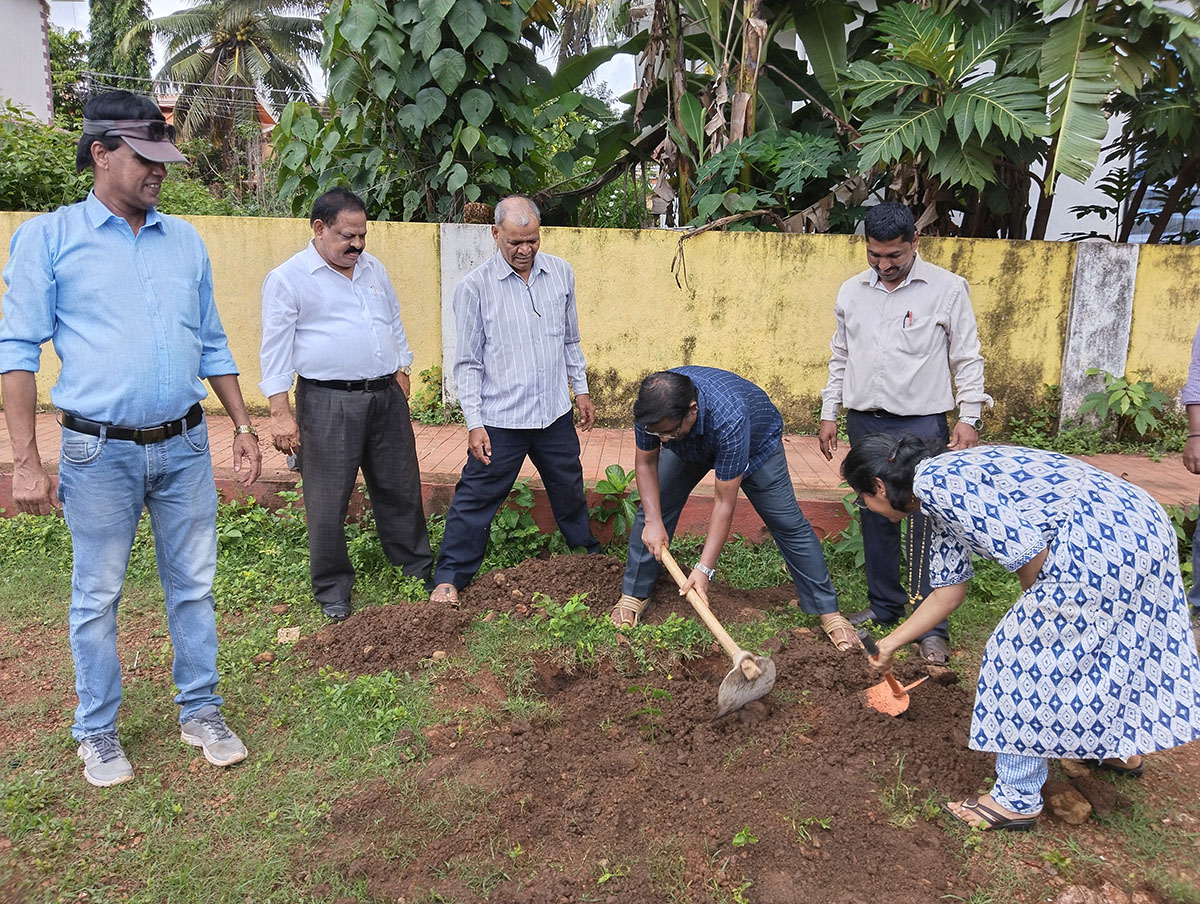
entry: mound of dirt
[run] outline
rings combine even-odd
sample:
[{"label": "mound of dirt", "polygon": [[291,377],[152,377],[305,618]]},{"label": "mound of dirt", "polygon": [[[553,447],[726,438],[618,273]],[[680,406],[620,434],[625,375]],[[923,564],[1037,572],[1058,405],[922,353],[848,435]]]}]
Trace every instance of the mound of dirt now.
[{"label": "mound of dirt", "polygon": [[[926,904],[952,894],[968,898],[978,879],[965,874],[959,846],[948,841],[929,802],[940,795],[973,792],[986,786],[993,758],[966,749],[974,687],[928,682],[913,692],[910,710],[895,719],[864,707],[859,693],[878,681],[859,653],[841,654],[812,632],[797,627],[770,642],[779,678],[768,697],[715,721],[717,686],[731,666],[727,655],[715,653],[669,674],[622,675],[611,664],[588,672],[568,672],[548,661],[535,662],[538,688],[554,714],[540,723],[521,718],[482,727],[440,726],[425,733],[430,757],[412,784],[378,781],[335,803],[316,855],[353,879],[365,879],[372,900],[394,902],[437,900],[511,902],[805,902],[809,904]],[[312,661],[353,673],[410,669],[436,649],[454,651],[467,624],[491,610],[528,615],[535,591],[561,602],[584,592],[593,613],[604,614],[619,593],[621,564],[601,556],[563,556],[483,576],[463,593],[458,610],[423,602],[368,609],[302,644]],[[439,676],[440,704],[451,711],[505,702],[505,688],[485,668],[480,674]],[[790,603],[795,593],[788,585],[750,592],[711,587],[712,607],[723,621],[738,621]],[[692,611],[667,578],[657,586],[647,621]],[[916,665],[900,664],[897,677],[909,683],[921,674]]]},{"label": "mound of dirt", "polygon": [[[362,610],[341,624],[321,631],[297,644],[297,650],[314,662],[353,676],[389,670],[396,672],[411,671],[438,649],[452,653],[462,648],[462,634],[473,621],[491,611],[521,618],[534,614],[539,593],[560,604],[582,596],[592,614],[605,617],[619,596],[624,563],[603,555],[578,555],[531,559],[516,567],[484,574],[461,592],[458,608],[418,601]],[[713,584],[708,598],[713,611],[721,621],[743,621],[796,601],[792,586],[744,591]],[[672,612],[691,617],[694,611],[665,572],[656,585],[642,621],[658,624]]]}]

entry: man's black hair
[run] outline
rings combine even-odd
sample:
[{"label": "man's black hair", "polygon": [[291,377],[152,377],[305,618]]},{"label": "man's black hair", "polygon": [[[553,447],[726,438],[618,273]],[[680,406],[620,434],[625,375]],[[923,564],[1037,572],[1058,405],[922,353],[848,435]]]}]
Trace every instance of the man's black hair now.
[{"label": "man's black hair", "polygon": [[689,409],[691,403],[697,399],[697,389],[692,380],[685,375],[669,371],[662,371],[651,374],[642,381],[633,411],[634,421],[644,427],[667,421],[682,421]]},{"label": "man's black hair", "polygon": [[901,239],[906,242],[913,242],[916,232],[914,218],[910,209],[905,205],[895,202],[883,202],[869,209],[864,219],[864,231],[867,238],[885,242]]},{"label": "man's black hair", "polygon": [[346,187],[337,187],[327,191],[318,197],[313,205],[310,216],[310,225],[318,220],[328,225],[334,223],[341,212],[349,210],[366,213],[365,204],[361,198]]},{"label": "man's black hair", "polygon": [[[121,90],[116,90],[94,96],[84,105],[84,118],[94,120],[150,120],[165,121],[165,117],[159,108],[150,98]],[[124,142],[120,135],[97,136],[84,133],[77,144],[76,165],[77,173],[94,166],[91,150],[92,142],[99,141],[110,152]]]}]

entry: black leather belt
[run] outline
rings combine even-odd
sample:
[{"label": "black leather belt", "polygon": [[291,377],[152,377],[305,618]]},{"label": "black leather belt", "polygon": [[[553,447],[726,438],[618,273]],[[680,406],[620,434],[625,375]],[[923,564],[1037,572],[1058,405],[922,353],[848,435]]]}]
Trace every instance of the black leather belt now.
[{"label": "black leather belt", "polygon": [[893,414],[883,409],[875,409],[871,410],[854,410],[856,413],[870,416],[878,418],[885,417],[891,418],[896,417],[901,417],[903,416]]},{"label": "black leather belt", "polygon": [[108,439],[132,441],[141,445],[155,444],[179,435],[197,426],[203,418],[203,411],[200,403],[195,403],[182,418],[152,427],[140,428],[132,428],[95,421],[74,415],[64,411],[60,412],[60,423],[69,430],[94,436],[101,436],[102,430]]},{"label": "black leather belt", "polygon": [[392,374],[376,378],[353,381],[329,380],[317,380],[304,377],[298,378],[310,385],[323,388],[354,392],[357,391],[374,392],[386,389],[394,380],[396,375]]}]

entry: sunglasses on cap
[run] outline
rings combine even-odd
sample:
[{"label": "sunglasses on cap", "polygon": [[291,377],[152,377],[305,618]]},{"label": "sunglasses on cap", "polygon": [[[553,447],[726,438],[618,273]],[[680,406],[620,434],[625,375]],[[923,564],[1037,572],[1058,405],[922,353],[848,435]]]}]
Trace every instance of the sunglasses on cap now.
[{"label": "sunglasses on cap", "polygon": [[137,153],[151,162],[187,162],[185,158],[174,145],[176,134],[175,127],[160,120],[93,120],[84,118],[83,131],[85,136],[97,138],[114,136],[119,137]]}]

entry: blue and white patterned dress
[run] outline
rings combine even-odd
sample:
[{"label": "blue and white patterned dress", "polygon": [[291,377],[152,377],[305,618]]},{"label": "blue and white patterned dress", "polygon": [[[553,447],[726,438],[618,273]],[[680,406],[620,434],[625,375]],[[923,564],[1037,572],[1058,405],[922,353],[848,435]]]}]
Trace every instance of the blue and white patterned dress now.
[{"label": "blue and white patterned dress", "polygon": [[918,465],[913,489],[933,527],[929,552],[931,587],[949,586],[972,577],[971,553],[993,559],[1012,572],[1049,547],[1048,556],[1035,584],[1018,598],[988,640],[981,668],[969,747],[982,751],[1054,758],[1126,757],[1177,746],[1200,738],[1200,664],[1179,568],[1176,534],[1164,510],[1143,489],[1067,456],[1023,447],[981,447],[938,455]]}]

